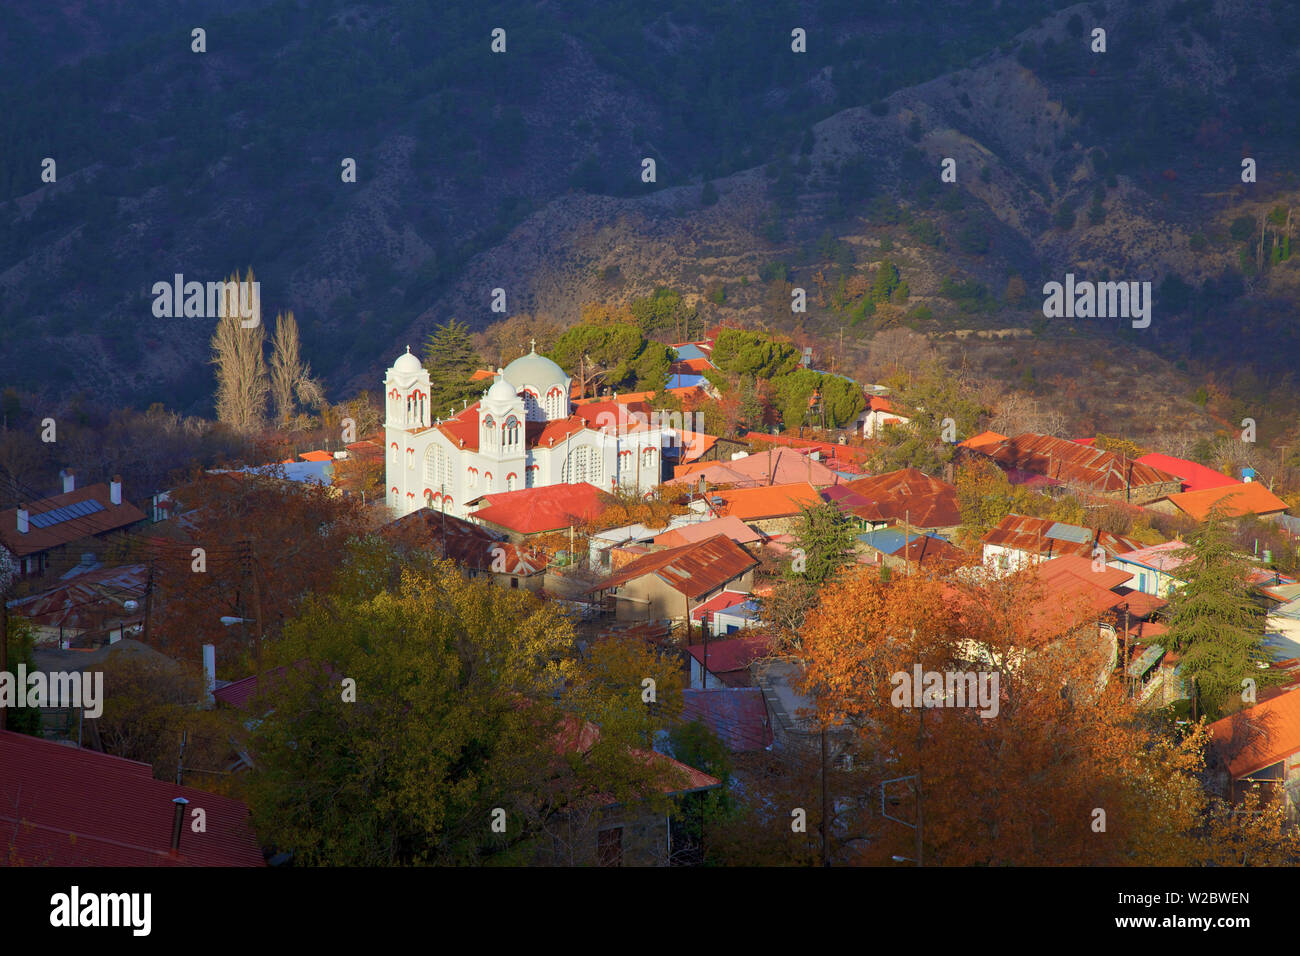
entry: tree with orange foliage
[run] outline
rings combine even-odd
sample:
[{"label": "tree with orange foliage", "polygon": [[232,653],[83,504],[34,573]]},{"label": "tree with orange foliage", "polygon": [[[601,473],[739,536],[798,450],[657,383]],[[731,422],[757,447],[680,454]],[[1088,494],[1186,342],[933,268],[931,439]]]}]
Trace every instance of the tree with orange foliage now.
[{"label": "tree with orange foliage", "polygon": [[[1088,629],[1072,629],[1058,640],[1046,618],[1034,574],[975,585],[944,582],[921,573],[884,582],[863,569],[826,588],[805,629],[806,690],[816,698],[821,722],[848,730],[857,742],[858,789],[875,794],[885,780],[919,776],[925,865],[1044,865],[1188,864],[1209,859],[1202,832],[1224,816],[1199,786],[1204,734],[1199,730],[1178,741],[1145,722],[1115,685],[1096,691],[1097,642],[1076,639]],[[997,675],[996,700],[981,696],[978,706],[953,706],[952,683],[932,695],[928,675],[923,702],[900,692],[919,666],[922,673]],[[885,864],[896,854],[914,858],[914,830],[881,818],[856,861]],[[1233,832],[1261,853],[1292,854],[1294,846],[1275,846],[1276,833],[1266,827],[1237,827]],[[916,799],[909,799],[893,814],[915,818]]]},{"label": "tree with orange foliage", "polygon": [[[273,472],[264,474],[247,472],[197,475],[171,493],[190,540],[184,544],[140,545],[141,557],[154,561],[154,590],[150,643],[162,645],[172,655],[196,658],[200,644],[216,644],[220,661],[229,662],[252,650],[260,624],[264,639],[273,637],[305,596],[330,581],[344,544],[363,529],[364,511],[360,498],[339,496],[332,488],[313,483],[291,483]],[[243,619],[234,626],[223,625],[221,617]]]}]

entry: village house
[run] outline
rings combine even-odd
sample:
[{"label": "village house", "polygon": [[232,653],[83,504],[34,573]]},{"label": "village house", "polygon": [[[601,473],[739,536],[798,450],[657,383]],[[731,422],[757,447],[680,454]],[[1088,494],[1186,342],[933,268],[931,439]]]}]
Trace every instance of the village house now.
[{"label": "village house", "polygon": [[893,402],[887,398],[877,395],[872,395],[867,398],[866,408],[855,425],[859,426],[862,437],[866,439],[874,439],[879,437],[884,427],[910,423],[910,418],[901,414]]},{"label": "village house", "polygon": [[405,547],[431,550],[447,558],[465,570],[468,578],[484,577],[505,587],[538,591],[544,589],[549,558],[543,552],[510,542],[504,533],[432,509],[422,508],[393,521],[382,528],[380,535]]},{"label": "village house", "polygon": [[1065,555],[1076,555],[1095,559],[1100,548],[1105,561],[1140,548],[1139,542],[1103,531],[1041,518],[1013,514],[1007,516],[981,538],[983,565],[996,574],[1008,574],[1030,565]]},{"label": "village house", "polygon": [[969,440],[962,445],[969,453],[991,459],[1004,470],[1012,484],[1027,484],[1034,487],[1072,491],[1091,497],[1116,499],[1140,506],[1182,491],[1182,482],[1179,477],[1149,465],[1082,443],[1040,434],[1026,433],[999,440]]},{"label": "village house", "polygon": [[1168,514],[1184,515],[1199,522],[1207,519],[1212,511],[1217,510],[1226,518],[1234,518],[1246,515],[1253,515],[1266,519],[1275,519],[1285,513],[1288,504],[1258,482],[1246,482],[1172,494],[1147,506],[1150,510]]},{"label": "village house", "polygon": [[913,468],[906,468],[884,474],[856,479],[832,488],[823,489],[822,496],[855,519],[860,529],[870,531],[897,525],[910,529],[919,529],[943,536],[952,536],[961,522],[955,486]]},{"label": "village house", "polygon": [[732,584],[734,590],[748,592],[752,586],[754,569],[759,561],[723,533],[706,540],[641,555],[628,561],[589,590],[613,606],[619,620],[651,620],[665,618],[690,621],[691,610]]},{"label": "village house", "polygon": [[727,461],[706,462],[679,466],[674,469],[674,477],[664,483],[669,486],[698,486],[702,480],[706,487],[724,485],[729,487],[744,488],[789,484],[803,482],[819,487],[838,484],[843,480],[838,474],[811,456],[789,448],[769,447],[768,450],[752,454],[744,453]]},{"label": "village house", "polygon": [[754,528],[769,535],[791,533],[797,530],[803,509],[819,506],[823,502],[816,488],[806,482],[759,487],[721,490],[707,493],[705,501],[692,503],[716,517],[735,517]]},{"label": "village house", "polygon": [[148,568],[140,563],[121,567],[100,568],[75,575],[44,591],[9,602],[10,613],[30,622],[35,643],[65,648],[101,643],[113,643],[139,634],[144,620],[145,595],[148,584]]},{"label": "village house", "polygon": [[1266,800],[1281,800],[1291,821],[1300,820],[1300,686],[1293,685],[1285,691],[1211,724],[1210,756],[1220,792],[1234,803],[1238,803],[1248,790],[1257,789]]},{"label": "village house", "polygon": [[124,498],[121,477],[116,475],[111,483],[98,483],[77,489],[73,472],[69,469],[63,473],[63,493],[0,512],[0,546],[10,553],[22,579],[40,578],[52,569],[63,570],[77,562],[68,558],[74,546],[82,547],[106,545],[129,529],[146,521],[145,513]]}]

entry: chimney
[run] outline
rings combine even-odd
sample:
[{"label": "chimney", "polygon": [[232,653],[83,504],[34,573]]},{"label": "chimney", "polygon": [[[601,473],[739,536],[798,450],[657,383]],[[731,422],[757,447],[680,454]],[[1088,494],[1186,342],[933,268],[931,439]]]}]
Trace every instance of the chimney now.
[{"label": "chimney", "polygon": [[110,487],[110,500],[113,505],[122,505],[122,480],[120,475],[114,475]]},{"label": "chimney", "polygon": [[212,706],[215,702],[213,694],[216,682],[215,671],[215,646],[211,644],[204,644],[202,648],[205,679],[205,686],[208,706]]},{"label": "chimney", "polygon": [[61,471],[62,483],[62,492],[67,493],[75,491],[75,478],[73,469],[69,469]]},{"label": "chimney", "polygon": [[21,534],[25,534],[29,532],[29,514],[26,504],[19,503],[17,510],[17,531]]},{"label": "chimney", "polygon": [[189,802],[186,798],[178,797],[173,799],[174,809],[173,829],[171,843],[171,853],[179,855],[179,847],[185,809]]}]

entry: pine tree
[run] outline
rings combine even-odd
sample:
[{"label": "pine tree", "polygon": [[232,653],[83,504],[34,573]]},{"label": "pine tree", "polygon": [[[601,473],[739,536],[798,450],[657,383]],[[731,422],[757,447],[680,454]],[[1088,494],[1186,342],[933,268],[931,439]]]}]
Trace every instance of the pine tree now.
[{"label": "pine tree", "polygon": [[483,390],[483,383],[469,383],[470,376],[481,366],[481,359],[477,353],[468,326],[453,317],[436,328],[426,341],[424,365],[430,376],[431,388],[431,409],[435,417],[442,417],[452,408],[460,405],[463,399],[475,396]]},{"label": "pine tree", "polygon": [[1215,510],[1187,548],[1176,553],[1189,559],[1178,570],[1184,583],[1175,590],[1170,609],[1170,644],[1182,657],[1182,670],[1202,711],[1212,719],[1222,716],[1230,702],[1244,693],[1242,681],[1248,678],[1261,686],[1275,681],[1272,672],[1259,666],[1270,659],[1264,647],[1263,610],[1250,596],[1247,563],[1233,552],[1221,511]]}]

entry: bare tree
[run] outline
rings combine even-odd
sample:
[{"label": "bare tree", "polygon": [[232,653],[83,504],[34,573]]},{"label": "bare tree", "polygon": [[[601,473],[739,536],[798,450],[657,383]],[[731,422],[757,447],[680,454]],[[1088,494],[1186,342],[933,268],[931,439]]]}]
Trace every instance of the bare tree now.
[{"label": "bare tree", "polygon": [[299,329],[292,311],[277,316],[275,333],[272,342],[272,353],[270,361],[270,389],[278,424],[286,424],[295,415],[295,397],[300,404],[307,407],[319,406],[325,397],[318,383],[310,376],[310,366],[302,360]]},{"label": "bare tree", "polygon": [[[213,356],[210,362],[217,367],[217,383],[216,409],[219,420],[246,434],[253,431],[262,425],[265,414],[269,386],[263,350],[265,335],[259,314],[254,313],[258,322],[251,328],[244,327],[238,301],[241,296],[225,296],[223,314],[219,319],[212,343]],[[254,277],[250,268],[245,281],[251,285]],[[238,283],[237,273],[228,283]],[[253,294],[251,301],[256,302],[258,298]]]}]

